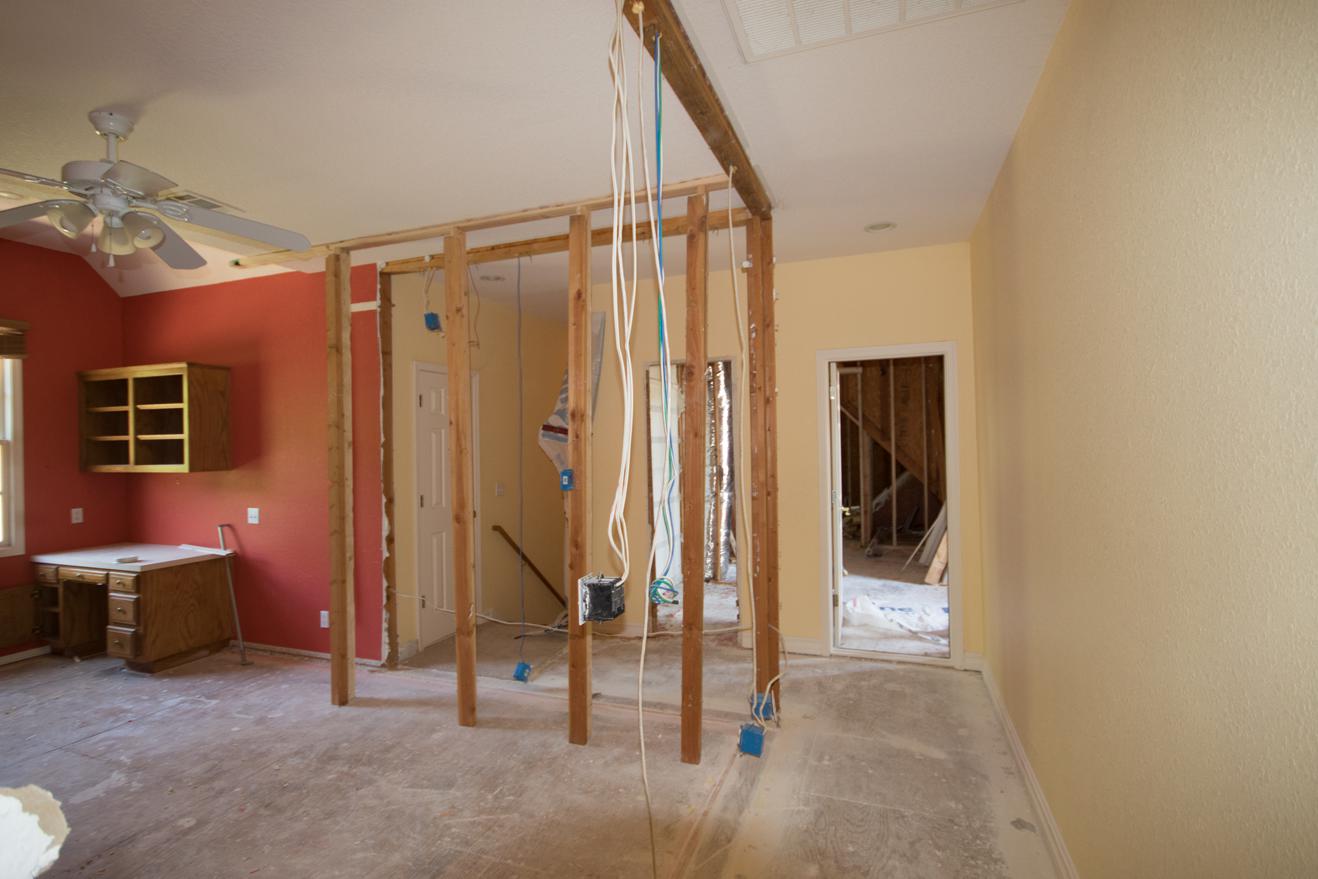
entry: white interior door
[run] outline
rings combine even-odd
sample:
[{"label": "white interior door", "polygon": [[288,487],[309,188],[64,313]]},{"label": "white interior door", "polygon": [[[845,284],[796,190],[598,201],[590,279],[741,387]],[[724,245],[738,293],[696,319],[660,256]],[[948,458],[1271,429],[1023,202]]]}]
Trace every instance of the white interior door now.
[{"label": "white interior door", "polygon": [[840,380],[837,362],[830,362],[829,367],[828,387],[829,403],[829,504],[831,525],[829,550],[831,558],[831,600],[832,604],[834,645],[839,644],[842,628],[842,613],[844,597],[842,593],[844,570],[843,563],[842,470]]},{"label": "white interior door", "polygon": [[415,464],[417,495],[417,580],[419,639],[422,648],[455,633],[452,552],[452,519],[448,445],[449,424],[447,374],[444,368],[417,363],[415,374],[417,405],[415,412]]}]

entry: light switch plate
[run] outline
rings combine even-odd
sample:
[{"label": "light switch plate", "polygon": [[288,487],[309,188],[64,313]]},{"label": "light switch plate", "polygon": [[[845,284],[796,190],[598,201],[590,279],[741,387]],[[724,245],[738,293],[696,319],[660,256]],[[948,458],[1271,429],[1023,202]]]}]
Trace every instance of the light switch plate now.
[{"label": "light switch plate", "polygon": [[320,613],[320,628],[329,628],[329,612],[323,609]]},{"label": "light switch plate", "polygon": [[504,496],[506,492],[505,486],[503,482],[495,482],[495,496],[500,497]]},{"label": "light switch plate", "polygon": [[255,507],[249,507],[247,510],[247,523],[255,525],[260,523],[260,509]]},{"label": "light switch plate", "polygon": [[80,524],[84,522],[84,508],[76,507],[71,509],[71,524]]}]

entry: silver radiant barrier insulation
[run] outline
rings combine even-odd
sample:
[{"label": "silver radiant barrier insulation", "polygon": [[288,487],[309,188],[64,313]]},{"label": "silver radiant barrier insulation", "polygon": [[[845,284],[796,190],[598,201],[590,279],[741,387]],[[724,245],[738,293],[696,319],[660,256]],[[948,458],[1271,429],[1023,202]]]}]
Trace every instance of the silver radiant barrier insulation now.
[{"label": "silver radiant barrier insulation", "polygon": [[728,582],[734,558],[734,501],[733,497],[734,477],[732,418],[733,406],[731,361],[722,360],[709,363],[706,373],[709,392],[706,396],[707,422],[706,491],[708,499],[705,512],[705,577],[707,581]]}]

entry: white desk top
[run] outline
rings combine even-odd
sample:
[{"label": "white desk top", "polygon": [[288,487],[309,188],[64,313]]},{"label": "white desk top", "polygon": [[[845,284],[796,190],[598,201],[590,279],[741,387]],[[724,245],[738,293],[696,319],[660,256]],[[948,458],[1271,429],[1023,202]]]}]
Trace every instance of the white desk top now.
[{"label": "white desk top", "polygon": [[[55,553],[46,553],[30,556],[34,563],[86,567],[130,573],[138,573],[222,557],[218,549],[210,552],[170,545],[124,543]],[[135,556],[136,561],[116,561]]]}]

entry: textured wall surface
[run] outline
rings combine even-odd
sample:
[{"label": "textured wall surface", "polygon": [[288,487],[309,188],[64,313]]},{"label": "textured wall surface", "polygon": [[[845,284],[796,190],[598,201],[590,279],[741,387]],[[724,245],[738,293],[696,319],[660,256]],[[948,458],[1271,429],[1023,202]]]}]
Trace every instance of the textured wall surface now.
[{"label": "textured wall surface", "polygon": [[1308,0],[1260,3],[1075,2],[972,242],[984,527],[987,651],[1008,707],[1081,874],[1088,877],[1318,876],[1318,591],[1313,583],[1318,564],[1318,208],[1318,5]]},{"label": "textured wall surface", "polygon": [[[224,522],[235,526],[226,538],[239,553],[235,568],[236,590],[244,636],[254,643],[328,652],[330,630],[319,628],[319,611],[328,609],[329,554],[325,291],[324,274],[290,273],[124,299],[124,360],[131,364],[185,360],[231,367],[230,426],[232,469],[218,472],[132,475],[127,507],[128,533],[142,542],[216,544],[216,524]],[[359,658],[381,659],[383,600],[379,430],[380,376],[375,311],[353,313],[352,342],[356,645]],[[374,267],[361,265],[351,272],[354,301],[375,299]],[[260,507],[261,524],[246,525],[245,509]]]},{"label": "textured wall surface", "polygon": [[[829,587],[821,578],[820,510],[822,504],[816,354],[819,350],[943,341],[956,342],[958,362],[962,515],[964,648],[975,653],[982,649],[980,582],[978,456],[976,447],[972,325],[968,246],[956,244],[831,259],[779,263],[776,267],[779,476],[781,630],[793,643],[821,650],[827,643],[827,620],[823,603]],[[595,422],[593,509],[593,567],[615,570],[607,538],[607,524],[621,456],[616,437],[621,422],[622,394],[610,328],[605,340],[606,350]],[[649,545],[644,414],[645,368],[658,360],[654,287],[643,285],[637,302],[633,357],[639,424],[632,446],[633,473],[627,509],[633,572],[644,571]],[[739,358],[730,277],[726,270],[711,273],[708,288],[708,350],[710,358]],[[685,336],[685,277],[673,274],[666,280],[673,359],[681,359]],[[629,583],[628,608],[641,609],[643,574]],[[610,290],[608,283],[593,288],[594,309],[608,310]],[[710,249],[727,249],[724,233],[711,235]],[[639,614],[628,611],[626,622],[640,628]],[[745,274],[740,272],[741,302],[745,309]],[[738,232],[738,254],[745,254],[742,236]],[[734,370],[734,388],[741,378],[739,365]],[[743,607],[750,607],[743,587]]]},{"label": "textured wall surface", "polygon": [[[117,366],[122,363],[122,301],[80,257],[0,239],[0,318],[30,322],[27,338],[28,355],[23,365],[23,396],[26,545],[27,554],[56,551],[125,540],[129,537],[123,514],[129,478],[118,474],[83,473],[79,468],[77,371]],[[32,569],[26,555],[0,559],[0,588],[32,583]],[[71,507],[84,508],[84,523],[71,525]]]},{"label": "textured wall surface", "polygon": [[[476,487],[480,526],[480,611],[503,619],[520,620],[521,608],[517,554],[491,528],[500,524],[515,540],[518,534],[516,309],[491,301],[476,302],[472,292],[473,327],[480,344],[472,350],[472,367],[479,376],[479,426],[480,484]],[[564,513],[557,472],[538,444],[538,429],[554,406],[566,367],[567,325],[523,311],[523,433],[520,447],[526,496],[524,546],[527,555],[560,591],[563,587]],[[417,594],[416,500],[414,363],[441,365],[446,363],[445,336],[425,330],[422,315],[426,309],[421,275],[394,275],[394,372],[396,557],[398,589],[404,596]],[[552,623],[561,608],[528,569],[525,573],[527,620],[542,624]],[[418,639],[417,599],[399,597],[400,644]],[[444,282],[441,274],[429,286],[429,308],[444,313]]]}]

